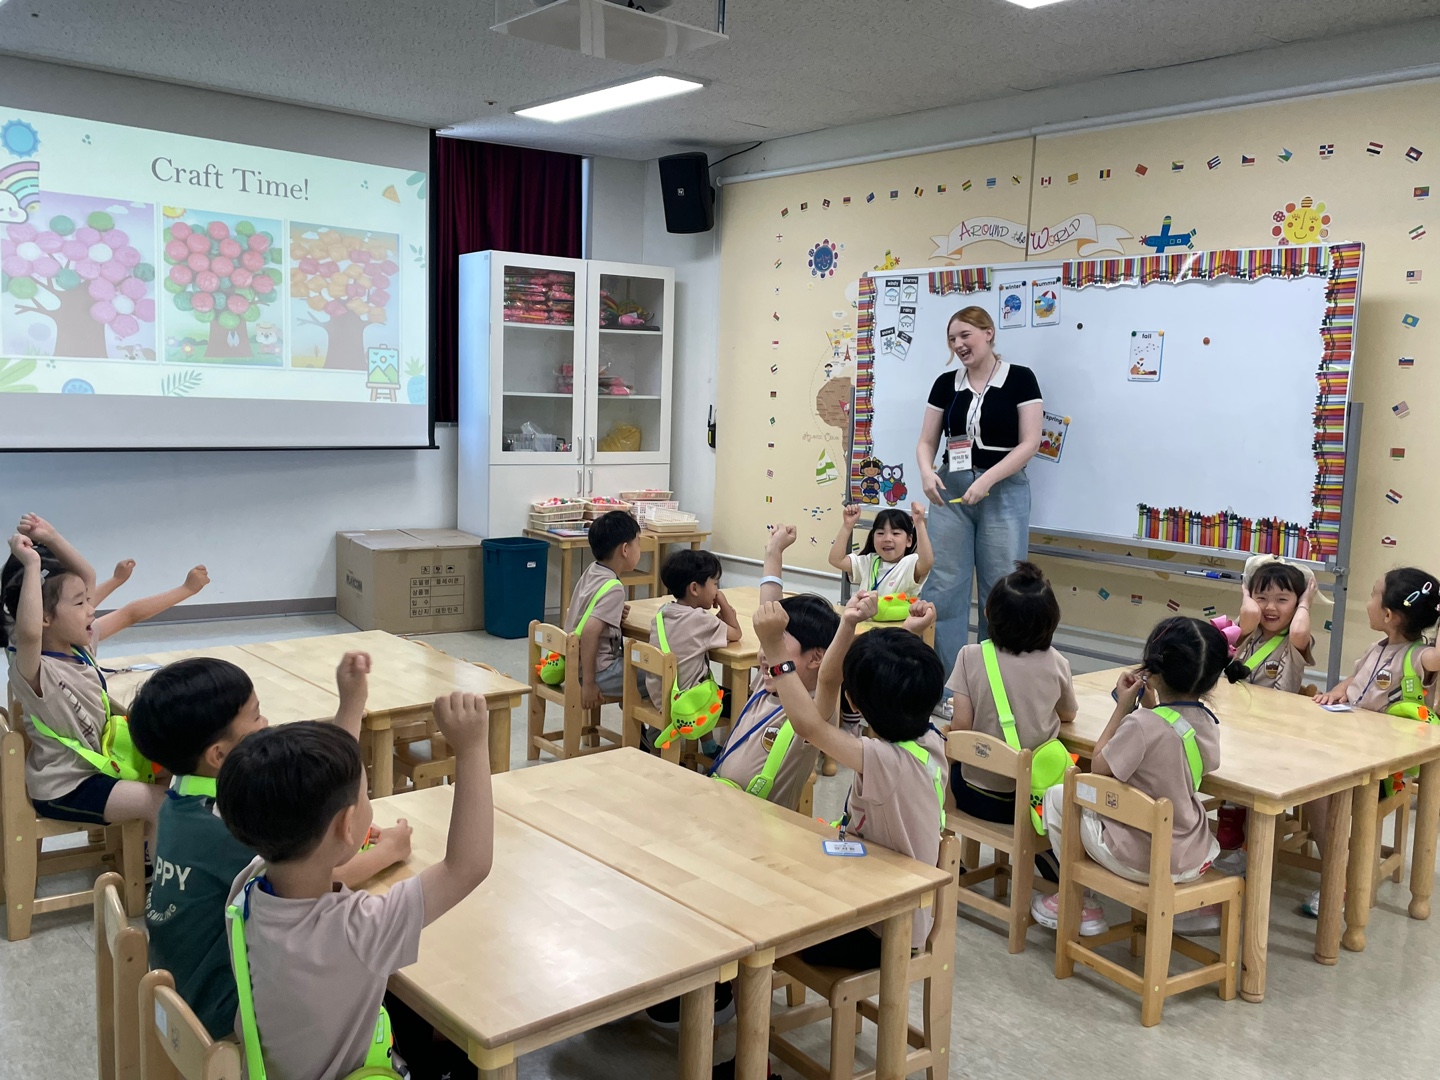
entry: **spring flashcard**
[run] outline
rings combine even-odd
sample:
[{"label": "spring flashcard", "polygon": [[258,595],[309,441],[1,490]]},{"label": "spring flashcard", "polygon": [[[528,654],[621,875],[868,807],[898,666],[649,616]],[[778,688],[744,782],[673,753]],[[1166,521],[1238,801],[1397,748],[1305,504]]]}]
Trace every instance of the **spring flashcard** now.
[{"label": "spring flashcard", "polygon": [[1022,280],[998,285],[1000,322],[1001,328],[1023,328],[1028,322],[1027,311],[1026,282]]},{"label": "spring flashcard", "polygon": [[1164,331],[1132,331],[1130,347],[1127,380],[1133,382],[1158,382],[1161,377]]},{"label": "spring flashcard", "polygon": [[1047,411],[1042,414],[1042,440],[1037,453],[1038,458],[1055,462],[1060,460],[1065,440],[1071,420],[1070,416],[1064,416]]},{"label": "spring flashcard", "polygon": [[1031,326],[1038,327],[1057,325],[1061,318],[1059,297],[1060,285],[1060,276],[1032,280],[1031,285]]}]

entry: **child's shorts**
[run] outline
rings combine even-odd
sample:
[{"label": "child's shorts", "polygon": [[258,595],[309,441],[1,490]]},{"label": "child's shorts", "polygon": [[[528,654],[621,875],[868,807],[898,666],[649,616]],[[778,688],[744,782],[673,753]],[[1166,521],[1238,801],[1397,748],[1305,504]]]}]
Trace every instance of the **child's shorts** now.
[{"label": "child's shorts", "polygon": [[616,659],[610,666],[597,673],[596,683],[602,695],[609,698],[619,698],[623,696],[624,680],[624,662],[622,657]]},{"label": "child's shorts", "polygon": [[40,816],[53,819],[90,824],[107,824],[104,813],[108,798],[119,779],[96,772],[68,794],[53,800],[30,800]]}]

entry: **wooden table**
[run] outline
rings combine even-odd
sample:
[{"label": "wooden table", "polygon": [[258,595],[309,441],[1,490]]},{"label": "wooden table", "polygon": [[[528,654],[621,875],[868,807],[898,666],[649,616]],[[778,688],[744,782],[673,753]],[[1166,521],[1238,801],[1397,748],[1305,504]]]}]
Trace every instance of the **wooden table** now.
[{"label": "wooden table", "polygon": [[307,720],[328,720],[334,717],[339,703],[332,670],[328,686],[317,685],[285,670],[237,646],[220,646],[215,648],[179,650],[112,658],[102,656],[99,661],[105,671],[110,692],[120,701],[128,705],[138,690],[154,672],[123,670],[137,664],[154,664],[163,666],[182,659],[205,657],[229,661],[246,671],[254,684],[262,712],[271,724],[283,724]]},{"label": "wooden table", "polygon": [[[468,1054],[486,1080],[515,1078],[519,1056],[674,997],[681,996],[680,1075],[685,1080],[711,1080],[715,983],[735,978],[738,958],[752,950],[748,941],[631,878],[503,813],[496,813],[493,873],[475,892],[423,931],[418,962],[390,977],[390,990]],[[375,801],[375,822],[385,828],[404,816],[413,829],[411,860],[377,878],[370,888],[376,892],[443,859],[454,788],[441,786]]]},{"label": "wooden table", "polygon": [[334,671],[345,651],[360,650],[370,653],[373,661],[364,726],[372,745],[371,787],[377,799],[393,793],[394,728],[430,718],[434,698],[459,690],[484,695],[490,711],[490,747],[492,772],[508,771],[510,756],[511,712],[529,692],[528,685],[415,642],[379,630],[295,639],[240,646],[245,652],[318,687],[334,687]]},{"label": "wooden table", "polygon": [[876,1076],[883,1080],[899,1080],[904,1074],[908,996],[906,979],[913,914],[947,878],[944,872],[871,844],[864,859],[827,857],[820,844],[834,832],[795,813],[630,748],[548,764],[495,778],[496,807],[744,937],[755,949],[740,960],[736,1080],[763,1080],[766,1074],[773,960],[849,931],[879,923],[883,927]]},{"label": "wooden table", "polygon": [[[1331,795],[1314,959],[1323,964],[1337,963],[1341,941],[1341,905],[1344,897],[1345,947],[1353,951],[1364,949],[1374,866],[1379,781],[1397,771],[1419,764],[1421,780],[1411,877],[1411,917],[1427,919],[1434,878],[1437,829],[1440,825],[1440,790],[1426,794],[1426,787],[1440,789],[1440,728],[1368,712],[1328,713],[1304,696],[1244,684],[1233,686],[1223,682],[1211,695],[1210,706],[1220,719],[1221,767],[1202,782],[1203,792],[1249,808],[1244,931],[1242,996],[1253,1002],[1264,1000],[1270,900],[1277,819],[1285,810],[1318,797]],[[1088,756],[1114,709],[1112,694],[1120,668],[1080,675],[1074,681],[1080,709],[1076,721],[1061,727],[1060,738],[1070,750]]]},{"label": "wooden table", "polygon": [[[741,625],[742,637],[737,641],[710,651],[710,659],[722,667],[721,684],[733,695],[738,694],[743,699],[748,690],[751,670],[758,665],[759,642],[752,625],[753,617],[759,606],[759,588],[752,585],[721,589],[735,610]],[[625,636],[648,641],[656,612],[672,599],[668,596],[631,601],[622,629]],[[899,625],[894,623],[878,623],[867,620],[857,626],[857,633],[863,633],[872,629]],[[934,632],[933,626],[924,634],[924,640],[933,647]],[[836,605],[837,612],[844,609]]]},{"label": "wooden table", "polygon": [[[523,535],[533,539],[544,540],[558,551],[560,571],[560,626],[565,624],[577,574],[577,555],[581,557],[590,550],[587,536],[561,536],[536,529],[526,528]],[[626,586],[628,596],[633,600],[636,588],[647,588],[649,597],[655,597],[659,593],[660,544],[671,541],[661,541],[654,535],[642,531],[639,540],[642,557],[649,555],[649,565],[637,567],[634,572],[620,577],[622,584]]]}]

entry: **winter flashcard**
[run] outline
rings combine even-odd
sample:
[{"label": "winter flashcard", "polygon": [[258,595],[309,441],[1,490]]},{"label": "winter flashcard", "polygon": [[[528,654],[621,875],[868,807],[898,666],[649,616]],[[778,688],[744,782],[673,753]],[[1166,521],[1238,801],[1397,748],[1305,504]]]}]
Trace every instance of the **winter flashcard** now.
[{"label": "winter flashcard", "polygon": [[12,356],[155,360],[156,283],[154,205],[48,191],[25,212],[0,218],[0,265],[3,269],[4,332],[0,349]]},{"label": "winter flashcard", "polygon": [[1057,325],[1061,319],[1059,298],[1060,276],[1053,276],[1031,281],[1031,326],[1038,327]]},{"label": "winter flashcard", "polygon": [[1037,454],[1039,458],[1053,462],[1059,462],[1071,420],[1070,416],[1064,416],[1046,411],[1042,414],[1042,439]]},{"label": "winter flashcard", "polygon": [[902,286],[900,277],[884,278],[881,291],[882,301],[885,306],[895,306],[900,303]]},{"label": "winter flashcard", "polygon": [[1159,382],[1161,375],[1164,331],[1132,331],[1129,354],[1128,381],[1135,382]]},{"label": "winter flashcard", "polygon": [[1026,281],[1009,282],[998,285],[999,297],[1000,328],[1021,328],[1027,325],[1026,303]]},{"label": "winter flashcard", "polygon": [[902,303],[913,304],[919,300],[919,277],[915,275],[906,275],[901,280],[900,299]]}]

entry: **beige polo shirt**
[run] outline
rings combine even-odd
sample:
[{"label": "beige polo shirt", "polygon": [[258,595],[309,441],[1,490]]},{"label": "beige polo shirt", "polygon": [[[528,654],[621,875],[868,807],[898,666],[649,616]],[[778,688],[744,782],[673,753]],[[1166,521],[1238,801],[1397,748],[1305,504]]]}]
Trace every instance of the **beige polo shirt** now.
[{"label": "beige polo shirt", "polygon": [[[710,649],[722,647],[728,643],[728,627],[715,612],[672,602],[664,606],[656,615],[663,616],[666,636],[670,651],[676,658],[678,687],[682,692],[696,686],[712,675],[708,653]],[[671,688],[663,687],[659,676],[646,674],[646,689],[651,701],[659,705]],[[650,644],[658,648],[660,644],[656,619],[651,622]]]},{"label": "beige polo shirt", "polygon": [[[1302,684],[1306,665],[1315,661],[1309,648],[1303,653],[1293,647],[1288,635],[1255,667],[1247,681],[1253,685],[1265,686],[1291,693],[1299,693]],[[1271,639],[1262,628],[1258,628],[1243,639],[1236,647],[1235,659],[1245,663]]]},{"label": "beige polo shirt", "polygon": [[[930,769],[903,747],[874,737],[862,737],[863,770],[855,776],[847,801],[851,835],[933,866],[938,860],[941,829],[941,806]],[[948,774],[943,737],[932,729],[916,741],[930,756],[930,764],[940,767],[942,778]],[[933,924],[933,910],[921,907],[916,913],[912,930],[912,948],[922,948]]]},{"label": "beige polo shirt", "polygon": [[[288,899],[270,895],[257,885],[250,890],[245,935],[257,1022],[269,1080],[337,1080],[364,1064],[390,974],[416,962],[424,916],[423,890],[418,876],[399,882],[381,897],[335,885],[335,891],[314,899]],[[258,857],[234,880],[227,903],[234,903],[249,879],[265,867]],[[243,1032],[237,1012],[236,1033],[243,1045]]]},{"label": "beige polo shirt", "polygon": [[1347,702],[1356,708],[1370,711],[1383,712],[1392,704],[1403,700],[1402,689],[1405,653],[1409,649],[1416,648],[1416,674],[1421,678],[1427,701],[1433,701],[1436,682],[1435,673],[1423,671],[1418,665],[1418,657],[1423,646],[1421,642],[1390,643],[1386,639],[1375,643],[1356,663],[1352,682],[1347,692]]},{"label": "beige polo shirt", "polygon": [[[605,671],[622,657],[622,627],[626,593],[625,587],[621,584],[608,589],[595,606],[591,619],[603,624],[596,660],[596,674]],[[589,604],[604,583],[618,578],[614,571],[599,563],[592,563],[582,574],[575,586],[568,611],[565,628],[568,633],[574,633]]]},{"label": "beige polo shirt", "polygon": [[26,787],[30,798],[45,801],[63,798],[96,773],[95,768],[66,746],[38,732],[30,720],[36,714],[56,733],[73,738],[99,753],[102,749],[102,736],[106,721],[102,682],[98,670],[90,664],[42,655],[39,668],[40,693],[36,693],[30,685],[15,669],[15,654],[10,653],[9,688],[21,708],[22,719],[29,743],[26,759]]},{"label": "beige polo shirt", "polygon": [[[787,718],[778,695],[769,694],[756,699],[735,721],[714,774],[744,789],[762,770],[770,751],[767,742],[771,743]],[[796,735],[778,773],[767,800],[790,809],[796,809],[806,781],[815,770],[820,751]],[[751,676],[751,699],[762,688],[761,673],[757,670]]]},{"label": "beige polo shirt", "polygon": [[[997,649],[997,662],[1006,694],[1015,717],[1015,730],[1022,749],[1033,749],[1058,736],[1060,728],[1059,709],[1072,714],[1078,709],[1068,660],[1055,649],[1016,654]],[[974,717],[972,731],[1003,739],[998,710],[986,671],[981,644],[972,644],[961,648],[947,686],[958,696],[970,700]],[[962,764],[962,776],[968,784],[991,792],[1014,794],[1014,779]]]},{"label": "beige polo shirt", "polygon": [[[1209,853],[1211,836],[1205,812],[1195,788],[1180,734],[1161,716],[1147,708],[1138,708],[1127,717],[1101,752],[1114,777],[1153,799],[1169,799],[1173,808],[1171,862],[1172,876],[1198,869]],[[1127,825],[1105,818],[1102,831],[1108,847],[1120,862],[1139,871],[1149,871],[1150,835]],[[1183,705],[1175,710],[1193,726],[1202,763],[1202,775],[1215,771],[1220,764],[1218,722],[1203,708]]]}]

